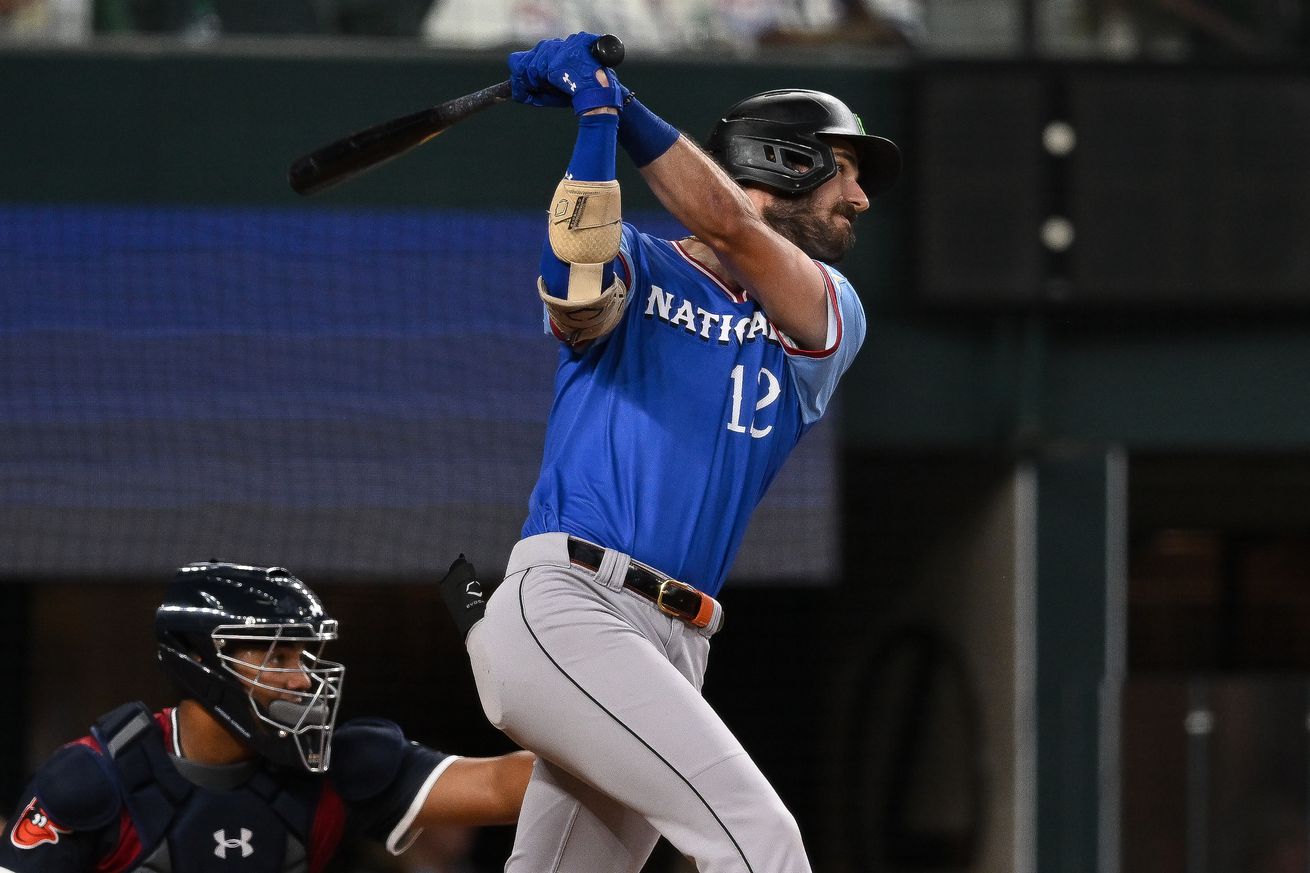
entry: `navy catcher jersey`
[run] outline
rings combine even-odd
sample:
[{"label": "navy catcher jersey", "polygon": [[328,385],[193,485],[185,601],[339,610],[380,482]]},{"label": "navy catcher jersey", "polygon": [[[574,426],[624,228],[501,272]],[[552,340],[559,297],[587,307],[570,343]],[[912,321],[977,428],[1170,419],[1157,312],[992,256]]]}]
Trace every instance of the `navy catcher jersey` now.
[{"label": "navy catcher jersey", "polygon": [[732,290],[677,243],[655,238],[624,224],[618,268],[630,291],[626,313],[611,334],[579,350],[562,344],[539,479],[531,496],[523,537],[561,530],[622,552],[713,595],[719,591],[743,537],[750,516],[799,439],[823,414],[837,384],[864,340],[865,322],[861,304],[849,282],[831,266],[820,264],[829,299],[829,330],[824,349],[802,351],[776,330],[756,302]]},{"label": "navy catcher jersey", "polygon": [[115,752],[110,756],[93,734],[65,746],[49,758],[26,788],[0,842],[0,871],[19,873],[116,873],[120,871],[231,871],[235,873],[318,873],[329,863],[343,837],[362,836],[382,842],[397,854],[408,846],[419,807],[439,775],[455,759],[406,740],[397,725],[378,719],[353,720],[336,729],[331,770],[321,775],[276,770],[254,762],[245,767],[243,777],[233,784],[197,783],[180,775],[193,767],[170,764],[179,754],[175,709],[154,714],[154,729],[131,741],[155,746],[125,755],[129,743],[109,743]]}]

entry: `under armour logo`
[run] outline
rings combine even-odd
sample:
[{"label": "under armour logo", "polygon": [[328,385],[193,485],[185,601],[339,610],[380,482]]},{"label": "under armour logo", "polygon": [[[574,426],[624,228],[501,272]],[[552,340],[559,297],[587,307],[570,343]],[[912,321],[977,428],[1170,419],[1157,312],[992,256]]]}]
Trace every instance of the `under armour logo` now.
[{"label": "under armour logo", "polygon": [[562,76],[563,82],[568,85],[568,86],[572,92],[576,92],[577,88],[576,83],[572,81],[568,73],[566,71]]},{"label": "under armour logo", "polygon": [[254,851],[250,843],[252,831],[246,828],[240,828],[240,839],[228,839],[223,829],[216,831],[213,835],[217,843],[214,854],[221,859],[226,859],[228,850],[240,849],[242,858],[250,856]]}]

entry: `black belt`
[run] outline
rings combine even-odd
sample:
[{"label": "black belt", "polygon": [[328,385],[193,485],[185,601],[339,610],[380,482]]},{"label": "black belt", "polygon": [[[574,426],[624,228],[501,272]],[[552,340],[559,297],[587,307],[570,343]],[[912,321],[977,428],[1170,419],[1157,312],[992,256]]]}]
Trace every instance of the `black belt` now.
[{"label": "black belt", "polygon": [[[654,603],[661,612],[700,628],[708,627],[714,616],[715,599],[687,584],[668,577],[653,568],[631,559],[624,580],[624,586]],[[570,535],[568,539],[568,554],[572,562],[594,572],[599,570],[604,556],[605,548]]]}]

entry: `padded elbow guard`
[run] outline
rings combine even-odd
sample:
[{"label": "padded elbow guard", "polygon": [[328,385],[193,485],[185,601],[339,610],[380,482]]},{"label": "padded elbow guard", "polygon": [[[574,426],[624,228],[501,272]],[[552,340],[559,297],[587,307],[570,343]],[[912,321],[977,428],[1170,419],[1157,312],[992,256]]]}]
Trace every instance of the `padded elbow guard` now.
[{"label": "padded elbow guard", "polygon": [[545,305],[556,331],[568,343],[578,343],[596,339],[609,333],[618,323],[626,308],[628,290],[622,280],[615,276],[612,285],[598,296],[588,300],[568,300],[551,296],[543,280],[538,280],[539,295]]},{"label": "padded elbow guard", "polygon": [[553,199],[548,225],[548,237],[553,251],[559,259],[581,269],[570,268],[569,301],[590,301],[603,294],[598,279],[602,267],[618,256],[621,237],[621,199],[619,183],[615,180],[601,182],[581,181],[565,178],[558,185]]}]

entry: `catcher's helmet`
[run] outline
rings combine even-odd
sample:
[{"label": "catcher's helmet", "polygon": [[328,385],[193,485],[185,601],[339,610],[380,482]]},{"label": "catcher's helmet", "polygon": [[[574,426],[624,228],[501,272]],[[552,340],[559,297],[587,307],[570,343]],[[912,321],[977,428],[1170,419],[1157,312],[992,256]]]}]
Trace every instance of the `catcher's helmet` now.
[{"label": "catcher's helmet", "polygon": [[839,137],[849,142],[858,152],[861,188],[871,197],[890,188],[901,170],[900,149],[889,139],[866,134],[861,120],[842,101],[826,93],[811,90],[787,89],[762,92],[735,104],[716,125],[707,142],[707,149],[735,180],[755,182],[789,195],[811,191],[837,174],[837,167],[831,144],[824,137]]},{"label": "catcher's helmet", "polygon": [[[319,598],[300,580],[283,568],[262,568],[206,561],[180,567],[156,614],[155,629],[161,666],[184,694],[200,703],[235,736],[272,762],[320,773],[329,769],[331,740],[344,676],[344,666],[319,658],[325,642],[336,639],[337,622],[327,616]],[[277,645],[286,643],[303,645],[298,665],[284,666],[272,660]],[[309,680],[305,691],[268,684],[267,675],[294,673]],[[255,660],[235,658],[235,650],[256,644],[263,652]],[[278,695],[265,708],[255,700],[256,687]]]}]

